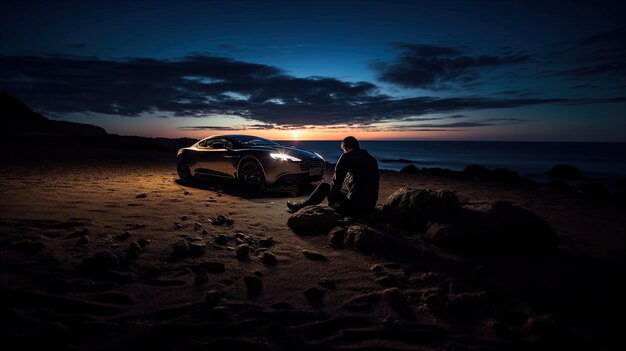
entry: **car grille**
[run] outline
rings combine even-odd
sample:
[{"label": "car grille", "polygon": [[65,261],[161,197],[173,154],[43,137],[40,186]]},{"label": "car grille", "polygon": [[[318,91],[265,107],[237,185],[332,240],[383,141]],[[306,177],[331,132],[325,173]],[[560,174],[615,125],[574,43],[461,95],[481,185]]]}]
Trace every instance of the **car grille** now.
[{"label": "car grille", "polygon": [[303,160],[300,164],[300,168],[305,171],[314,168],[324,168],[325,164],[324,160],[318,159],[305,159],[307,160]]}]

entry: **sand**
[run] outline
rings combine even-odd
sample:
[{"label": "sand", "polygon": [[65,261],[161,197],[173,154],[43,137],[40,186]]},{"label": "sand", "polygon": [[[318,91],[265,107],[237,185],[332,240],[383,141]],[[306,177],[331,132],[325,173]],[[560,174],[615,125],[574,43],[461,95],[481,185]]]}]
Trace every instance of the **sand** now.
[{"label": "sand", "polygon": [[[310,189],[283,187],[253,195],[227,182],[206,181],[178,182],[172,153],[87,148],[69,144],[5,147],[0,174],[0,302],[2,349],[38,349],[42,343],[48,348],[75,349],[190,349],[269,350],[346,349],[426,350],[431,349],[514,349],[558,347],[585,349],[617,349],[624,345],[624,302],[626,205],[618,201],[515,184],[502,184],[382,171],[379,204],[400,186],[454,190],[464,204],[480,204],[502,199],[535,212],[548,221],[562,238],[558,253],[536,256],[519,256],[470,251],[449,251],[424,243],[417,237],[409,238],[420,253],[413,256],[392,253],[367,255],[353,251],[332,249],[325,236],[297,236],[287,226],[286,200],[302,199]],[[218,214],[232,220],[232,225],[212,225]],[[188,255],[181,239],[195,244]],[[237,257],[245,251],[239,245],[248,245],[250,254]]]}]

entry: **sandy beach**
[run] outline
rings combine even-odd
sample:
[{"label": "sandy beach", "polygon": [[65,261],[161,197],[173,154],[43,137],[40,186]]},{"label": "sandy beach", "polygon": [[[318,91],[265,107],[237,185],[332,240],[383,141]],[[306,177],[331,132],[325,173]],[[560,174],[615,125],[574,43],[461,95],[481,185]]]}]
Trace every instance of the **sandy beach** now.
[{"label": "sandy beach", "polygon": [[[296,235],[288,226],[287,200],[303,199],[307,190],[287,186],[252,195],[227,182],[206,181],[178,182],[173,153],[85,148],[78,149],[72,144],[13,149],[5,143],[0,179],[0,302],[2,349],[37,349],[42,342],[50,349],[103,350],[107,349],[306,350],[312,349],[419,350],[473,350],[561,348],[566,349],[617,349],[624,345],[624,302],[626,205],[622,201],[517,184],[504,184],[382,171],[378,207],[397,189],[404,187],[454,191],[463,205],[478,205],[501,199],[538,214],[554,228],[561,241],[557,252],[540,255],[517,255],[469,250],[449,250],[426,243],[417,235],[410,235],[375,222],[389,233],[406,237],[418,254],[367,253],[331,248],[326,235],[310,236]],[[217,225],[216,218],[222,214],[227,223]],[[374,217],[355,220],[371,225]],[[327,169],[325,179],[332,177],[332,169]],[[247,245],[247,254],[237,247]]]}]

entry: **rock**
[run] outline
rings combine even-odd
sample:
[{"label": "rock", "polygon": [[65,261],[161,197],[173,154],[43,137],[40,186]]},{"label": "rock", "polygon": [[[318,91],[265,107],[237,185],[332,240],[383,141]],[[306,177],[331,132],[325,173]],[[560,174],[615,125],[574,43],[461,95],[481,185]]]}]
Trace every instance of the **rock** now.
[{"label": "rock", "polygon": [[447,302],[447,297],[444,293],[437,291],[433,291],[435,292],[430,292],[426,293],[424,297],[424,301],[429,310],[436,314],[444,312],[446,308]]},{"label": "rock", "polygon": [[415,165],[411,164],[403,167],[400,171],[400,173],[417,174],[419,173],[419,170]]},{"label": "rock", "polygon": [[137,243],[135,242],[131,242],[129,245],[129,251],[132,252],[138,253],[142,251],[142,247]]},{"label": "rock", "polygon": [[405,309],[408,305],[404,296],[398,288],[390,288],[383,291],[383,297],[390,307],[397,310]]},{"label": "rock", "polygon": [[303,292],[306,298],[310,300],[310,301],[317,302],[321,300],[324,297],[325,293],[324,291],[316,287],[312,287],[307,289]]},{"label": "rock", "polygon": [[390,222],[395,228],[407,230],[411,232],[419,232],[425,230],[427,222],[441,219],[457,212],[460,207],[460,203],[455,194],[447,190],[437,192],[427,189],[413,189],[408,187],[404,187],[396,191],[387,198],[383,206],[383,214],[385,219]]},{"label": "rock", "polygon": [[213,225],[224,226],[229,226],[233,225],[234,221],[234,220],[223,215],[219,215],[212,219],[211,222]]},{"label": "rock", "polygon": [[131,235],[130,232],[126,231],[116,236],[115,239],[119,241],[123,241],[129,238],[130,238]]},{"label": "rock", "polygon": [[215,306],[224,296],[224,294],[220,291],[214,290],[210,290],[206,292],[204,300],[204,303],[210,306]]},{"label": "rock", "polygon": [[88,235],[83,235],[78,241],[76,244],[78,246],[88,244],[90,241],[90,239]]},{"label": "rock", "polygon": [[394,287],[398,285],[398,283],[396,279],[394,277],[385,275],[385,276],[380,277],[375,279],[375,282],[380,285],[384,287]]},{"label": "rock", "polygon": [[186,191],[184,191],[184,194],[185,196],[190,195],[190,192]]},{"label": "rock", "polygon": [[312,260],[321,261],[328,261],[329,259],[327,257],[320,253],[312,251],[306,250],[302,250],[302,252],[304,255],[306,257]]},{"label": "rock", "polygon": [[337,224],[342,217],[339,213],[329,206],[316,205],[305,207],[290,216],[286,224],[297,234],[310,235],[326,233]]},{"label": "rock", "polygon": [[481,165],[469,165],[463,170],[463,174],[467,177],[471,179],[489,180],[491,174],[491,170]]},{"label": "rock", "polygon": [[244,282],[250,291],[258,291],[262,289],[262,283],[261,279],[256,276],[247,276],[243,278]]},{"label": "rock", "polygon": [[344,308],[350,311],[361,311],[370,310],[373,306],[380,298],[380,294],[376,293],[365,293],[367,294],[362,294],[355,296],[351,298],[345,303]]},{"label": "rock", "polygon": [[194,256],[199,256],[203,255],[206,251],[206,243],[203,241],[193,241],[189,243],[190,254]]},{"label": "rock", "polygon": [[216,261],[207,261],[199,264],[199,266],[203,268],[207,273],[221,273],[225,271],[225,267],[224,263]]},{"label": "rock", "polygon": [[235,252],[238,259],[246,259],[249,255],[250,249],[248,245],[246,244],[241,244],[236,247]]},{"label": "rock", "polygon": [[595,182],[591,182],[593,183],[584,183],[579,185],[576,189],[581,192],[592,195],[596,196],[600,196],[600,197],[609,195],[609,192],[605,185],[601,183]]},{"label": "rock", "polygon": [[332,247],[337,249],[341,249],[345,248],[344,245],[344,240],[346,232],[346,229],[342,227],[335,227],[329,232],[328,237],[328,242]]},{"label": "rock", "polygon": [[217,305],[217,304],[223,297],[223,293],[219,291],[215,290],[208,290],[205,295],[205,304],[206,304],[212,307],[213,306]]},{"label": "rock", "polygon": [[561,164],[555,166],[548,171],[548,176],[552,178],[558,178],[576,180],[580,180],[584,179],[582,172],[574,166]]},{"label": "rock", "polygon": [[256,270],[252,273],[254,274],[259,277],[260,277],[264,276],[263,272],[259,271],[260,270]]},{"label": "rock", "polygon": [[73,233],[67,236],[71,238],[74,237],[74,238],[84,236],[89,234],[90,232],[88,228],[82,228],[84,229],[77,230]]},{"label": "rock", "polygon": [[259,242],[259,244],[263,247],[270,247],[274,245],[274,242],[273,237],[266,237],[268,238],[261,239]]},{"label": "rock", "polygon": [[195,273],[195,277],[194,279],[195,283],[203,283],[208,281],[208,276],[206,270],[200,267]]},{"label": "rock", "polygon": [[517,172],[510,170],[506,168],[496,168],[491,172],[489,180],[496,182],[508,183],[512,183],[519,182],[521,178]]},{"label": "rock", "polygon": [[474,248],[488,251],[525,254],[533,254],[553,252],[558,246],[560,240],[553,228],[543,219],[534,213],[506,202],[499,201],[465,210],[456,218],[447,222],[433,224],[424,235],[424,239],[439,246],[450,247]]},{"label": "rock", "polygon": [[139,238],[137,241],[138,244],[143,248],[144,248],[150,244],[150,240],[143,238]]},{"label": "rock", "polygon": [[228,241],[227,235],[221,234],[216,237],[215,238],[215,243],[219,245],[226,245]]},{"label": "rock", "polygon": [[322,278],[317,284],[326,289],[330,289],[331,290],[336,288],[336,282],[328,278]]},{"label": "rock", "polygon": [[139,199],[143,198],[147,198],[147,194],[143,193],[141,194],[136,195],[136,198]]},{"label": "rock", "polygon": [[372,271],[378,273],[382,272],[384,271],[384,267],[382,265],[378,264],[375,264],[370,267],[370,271]]},{"label": "rock", "polygon": [[202,228],[202,224],[198,222],[197,222],[195,223],[194,224],[194,231],[198,231]]},{"label": "rock", "polygon": [[555,333],[558,329],[558,325],[552,315],[547,314],[543,315],[529,317],[524,327],[531,333],[543,338],[549,337]]},{"label": "rock", "polygon": [[189,243],[186,239],[182,239],[178,241],[172,246],[173,248],[172,257],[179,259],[182,258],[186,256],[190,253],[190,248]]},{"label": "rock", "polygon": [[266,264],[267,265],[273,266],[277,264],[277,259],[275,255],[269,252],[264,252],[262,258],[262,262]]}]

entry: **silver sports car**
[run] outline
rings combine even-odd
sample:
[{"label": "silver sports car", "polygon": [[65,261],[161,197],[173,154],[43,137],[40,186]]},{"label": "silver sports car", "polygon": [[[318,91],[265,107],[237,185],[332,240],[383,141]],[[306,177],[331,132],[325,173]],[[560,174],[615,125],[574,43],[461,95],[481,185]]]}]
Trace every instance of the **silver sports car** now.
[{"label": "silver sports car", "polygon": [[294,147],[288,147],[260,137],[244,135],[219,135],[206,138],[189,147],[180,149],[177,155],[177,169],[179,177],[184,180],[194,177],[221,177],[234,179],[240,182],[247,190],[260,191],[274,184],[288,184],[312,182],[322,179],[325,166],[325,161],[319,154]]}]

